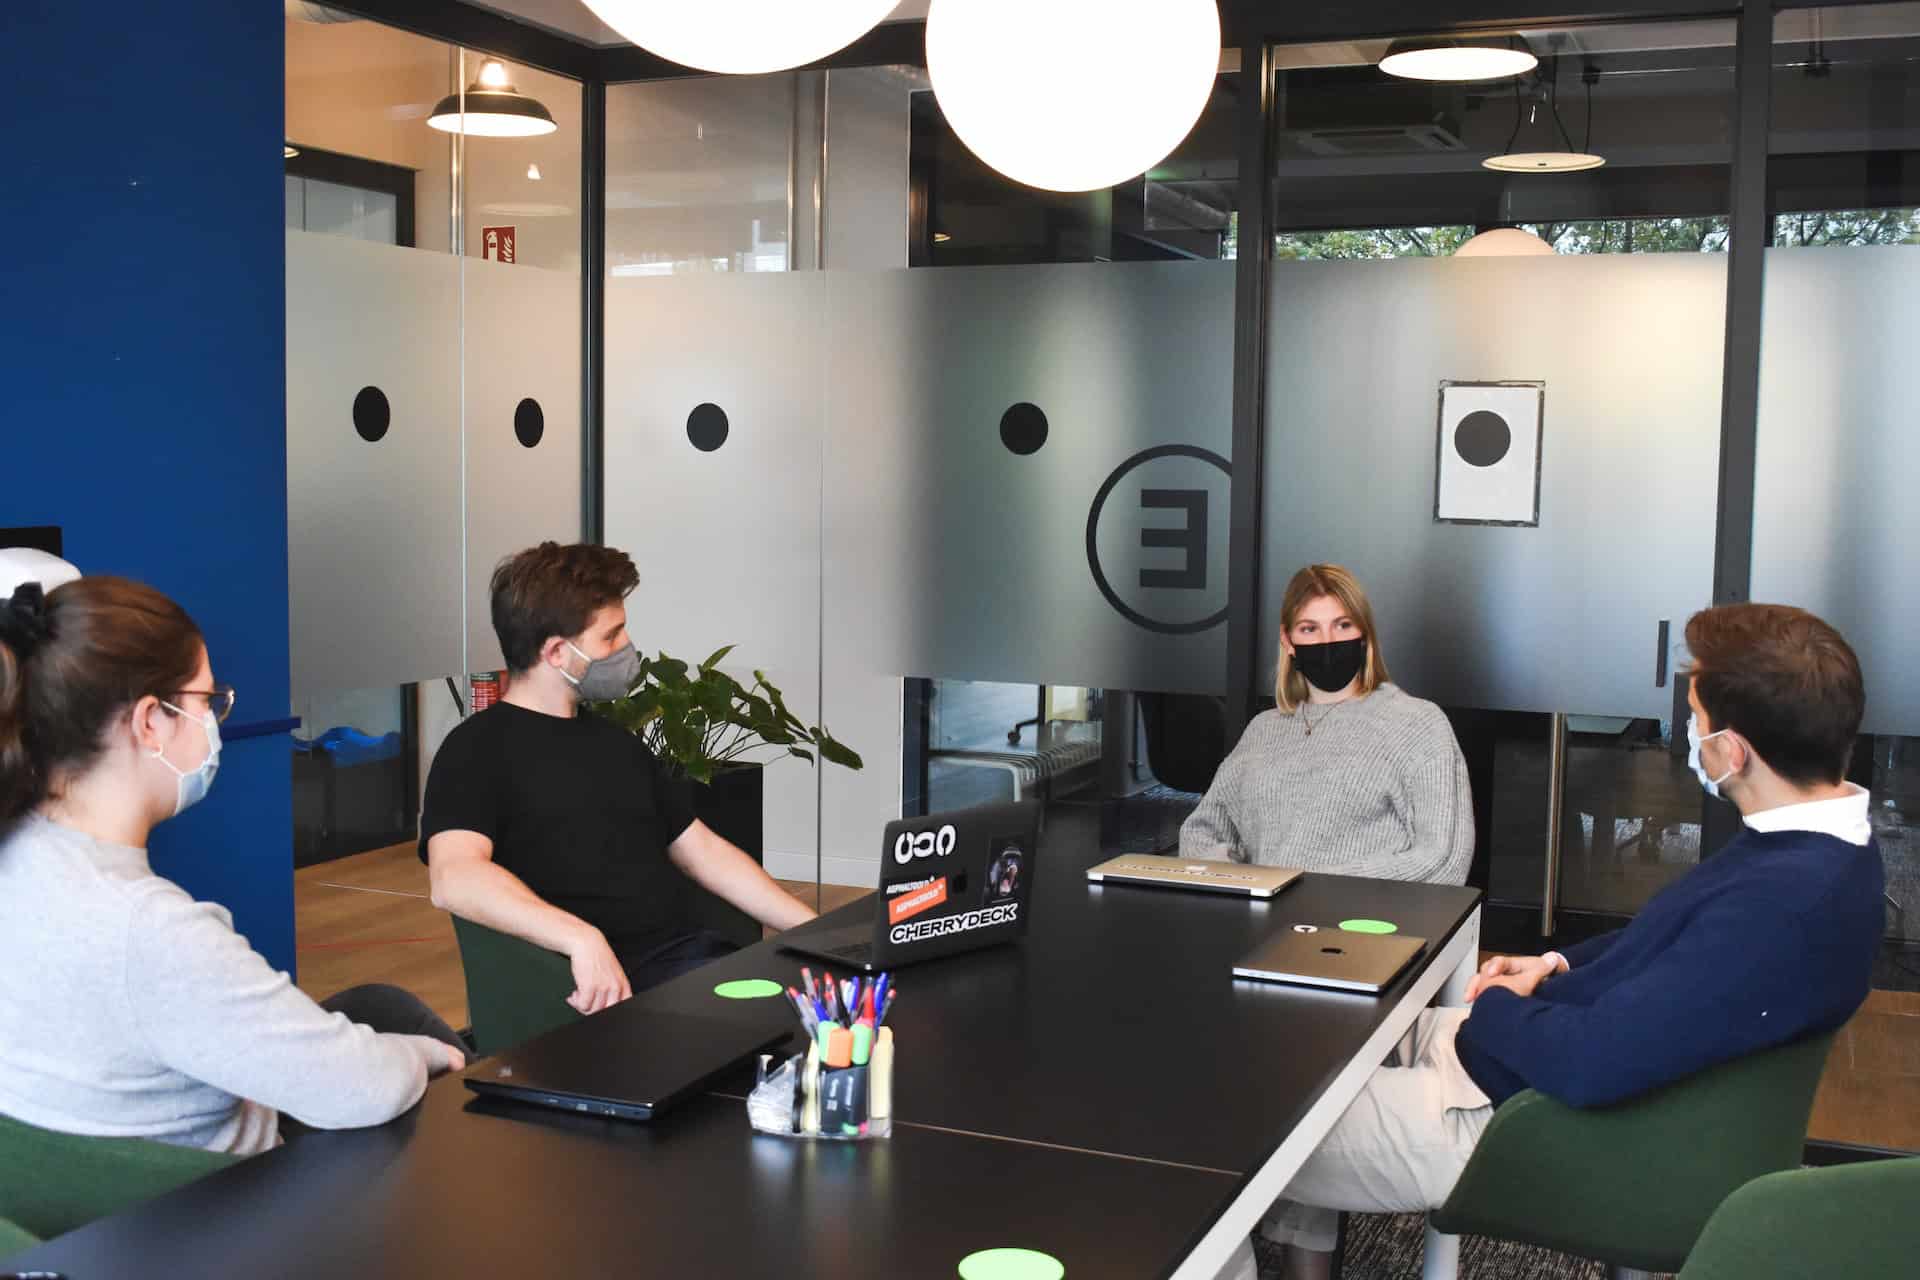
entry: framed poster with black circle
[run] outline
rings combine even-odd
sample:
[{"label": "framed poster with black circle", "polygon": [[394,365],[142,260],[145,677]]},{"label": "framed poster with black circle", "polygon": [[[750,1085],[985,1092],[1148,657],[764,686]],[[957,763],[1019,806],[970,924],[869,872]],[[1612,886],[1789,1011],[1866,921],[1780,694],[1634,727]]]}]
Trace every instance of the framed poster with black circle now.
[{"label": "framed poster with black circle", "polygon": [[1544,381],[1471,382],[1441,381],[1439,391],[1435,523],[1538,527],[1544,428]]}]

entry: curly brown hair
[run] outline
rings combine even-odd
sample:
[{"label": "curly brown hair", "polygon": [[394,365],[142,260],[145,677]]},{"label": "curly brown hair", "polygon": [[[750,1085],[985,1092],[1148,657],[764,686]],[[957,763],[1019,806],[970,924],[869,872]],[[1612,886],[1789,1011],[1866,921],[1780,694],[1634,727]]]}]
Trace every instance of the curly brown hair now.
[{"label": "curly brown hair", "polygon": [[541,649],[551,637],[573,637],[585,630],[600,607],[621,603],[639,584],[639,575],[629,555],[616,549],[592,544],[563,545],[548,541],[508,557],[497,566],[490,581],[492,622],[506,662],[514,673],[527,672],[538,660]]}]

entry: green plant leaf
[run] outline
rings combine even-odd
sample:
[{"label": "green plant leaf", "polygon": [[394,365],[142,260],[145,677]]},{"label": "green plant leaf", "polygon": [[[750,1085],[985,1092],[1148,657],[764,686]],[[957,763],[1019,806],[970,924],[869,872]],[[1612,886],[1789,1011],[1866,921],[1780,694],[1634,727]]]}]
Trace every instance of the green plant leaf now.
[{"label": "green plant leaf", "polygon": [[700,671],[705,672],[712,671],[737,646],[729,644],[717,650],[700,664]]}]

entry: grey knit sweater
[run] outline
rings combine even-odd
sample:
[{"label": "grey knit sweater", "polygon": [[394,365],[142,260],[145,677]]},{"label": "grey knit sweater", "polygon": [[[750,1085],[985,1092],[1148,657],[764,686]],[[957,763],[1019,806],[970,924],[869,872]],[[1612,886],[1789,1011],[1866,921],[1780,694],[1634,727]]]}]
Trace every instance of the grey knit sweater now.
[{"label": "grey knit sweater", "polygon": [[321,1008],[247,945],[224,908],[199,902],[149,868],[146,851],[101,841],[35,815],[0,831],[0,1112],[33,1125],[71,1133],[141,1137],[247,1155],[275,1145],[279,1109],[318,1129],[382,1123],[410,1107],[425,1091],[430,1063],[445,1058],[441,1045],[421,1036],[380,1034]]},{"label": "grey knit sweater", "polygon": [[1476,839],[1466,765],[1442,710],[1387,683],[1362,699],[1309,711],[1314,731],[1308,736],[1303,712],[1267,711],[1254,719],[1221,767],[1202,802],[1181,828],[1180,857],[1234,860],[1339,874],[1456,884],[1466,880]]}]

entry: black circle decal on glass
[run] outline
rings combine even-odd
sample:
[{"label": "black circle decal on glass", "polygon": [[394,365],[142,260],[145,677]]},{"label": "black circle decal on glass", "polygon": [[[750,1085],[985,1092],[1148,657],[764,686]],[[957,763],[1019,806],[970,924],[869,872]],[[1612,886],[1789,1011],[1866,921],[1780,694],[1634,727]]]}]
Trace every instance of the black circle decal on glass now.
[{"label": "black circle decal on glass", "polygon": [[1466,415],[1456,428],[1455,447],[1461,459],[1473,466],[1482,468],[1494,466],[1506,457],[1512,446],[1512,432],[1506,421],[1499,414],[1486,410],[1477,410]]},{"label": "black circle decal on glass", "polygon": [[1048,421],[1043,411],[1033,403],[1021,402],[1013,405],[1006,410],[1000,421],[1000,436],[1005,447],[1014,454],[1024,456],[1034,454],[1046,443],[1049,427]]},{"label": "black circle decal on glass", "polygon": [[391,423],[391,407],[384,393],[376,386],[362,387],[354,399],[352,407],[352,419],[356,432],[367,442],[379,442],[387,433]]},{"label": "black circle decal on glass", "polygon": [[687,419],[687,435],[690,442],[695,448],[703,452],[712,452],[720,448],[727,440],[730,428],[729,420],[724,410],[712,403],[702,403],[693,409]]},{"label": "black circle decal on glass", "polygon": [[524,398],[517,406],[514,415],[514,433],[521,445],[530,449],[538,445],[544,436],[544,414],[538,402],[531,398]]}]

